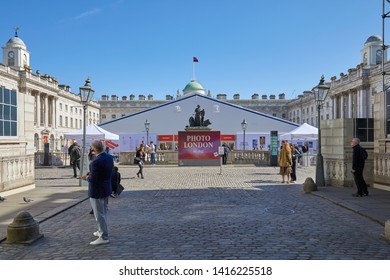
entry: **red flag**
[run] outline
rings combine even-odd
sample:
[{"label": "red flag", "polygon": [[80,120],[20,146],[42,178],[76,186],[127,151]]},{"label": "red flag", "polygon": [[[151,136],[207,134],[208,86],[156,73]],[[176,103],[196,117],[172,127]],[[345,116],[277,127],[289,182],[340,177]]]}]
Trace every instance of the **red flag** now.
[{"label": "red flag", "polygon": [[111,149],[113,149],[119,146],[119,145],[114,142],[110,140],[106,140],[105,143],[105,145]]},{"label": "red flag", "polygon": [[193,57],[193,62],[199,62],[197,57]]}]

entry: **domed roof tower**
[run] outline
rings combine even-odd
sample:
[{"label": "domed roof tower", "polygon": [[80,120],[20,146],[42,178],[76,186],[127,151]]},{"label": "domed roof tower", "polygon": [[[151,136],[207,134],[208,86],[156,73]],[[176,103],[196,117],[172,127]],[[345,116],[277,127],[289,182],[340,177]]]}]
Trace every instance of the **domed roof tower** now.
[{"label": "domed roof tower", "polygon": [[385,62],[387,59],[387,50],[383,51],[383,46],[382,48],[383,41],[381,37],[377,35],[371,35],[366,41],[362,50],[361,51],[361,62],[362,62],[364,66],[372,66],[377,65],[382,63],[382,60],[384,56]]},{"label": "domed roof tower", "polygon": [[2,47],[3,51],[3,64],[12,68],[16,70],[24,70],[26,66],[30,66],[30,55],[25,44],[22,39],[19,38],[18,33],[19,28],[17,28],[15,32],[15,36],[9,39],[5,46]]},{"label": "domed roof tower", "polygon": [[194,80],[191,80],[185,87],[183,90],[183,94],[184,96],[192,94],[200,94],[204,95],[205,94],[205,90],[202,85],[198,82]]}]

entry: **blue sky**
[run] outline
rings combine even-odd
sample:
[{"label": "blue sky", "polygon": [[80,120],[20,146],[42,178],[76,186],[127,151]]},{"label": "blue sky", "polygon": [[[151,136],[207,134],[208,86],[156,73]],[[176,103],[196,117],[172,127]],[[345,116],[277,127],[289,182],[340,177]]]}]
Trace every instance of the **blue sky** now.
[{"label": "blue sky", "polygon": [[255,93],[267,95],[285,93],[287,98],[291,98],[318,84],[321,74],[325,75],[327,81],[333,76],[337,76],[360,63],[360,52],[367,38],[372,35],[381,35],[382,0],[329,0],[325,1],[309,0],[281,0],[277,1],[261,0],[112,0],[31,1],[13,0],[1,4],[2,14],[0,21],[0,40],[2,47],[14,34],[15,27],[20,27],[19,36],[25,43],[30,53],[30,61],[34,74],[37,69],[58,79],[60,84],[70,85],[73,92],[78,93],[78,87],[83,85],[86,77],[90,76],[97,100],[103,95],[153,94],[154,99],[164,99],[167,94],[175,96],[178,89],[182,90],[192,77],[192,59],[194,55],[200,60],[195,65],[196,78],[214,96],[224,92],[230,100],[238,92],[242,99],[248,99]]}]

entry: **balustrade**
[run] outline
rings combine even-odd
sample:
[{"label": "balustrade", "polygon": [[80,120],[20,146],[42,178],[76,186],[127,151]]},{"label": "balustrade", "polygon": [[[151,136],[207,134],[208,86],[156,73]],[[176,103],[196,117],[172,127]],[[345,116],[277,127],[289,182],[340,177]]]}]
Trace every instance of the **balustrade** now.
[{"label": "balustrade", "polygon": [[388,185],[389,185],[390,171],[390,155],[388,154],[382,153],[384,154],[375,154],[374,157],[374,182],[379,184]]},{"label": "balustrade", "polygon": [[8,190],[30,184],[33,184],[35,175],[34,170],[34,158],[33,154],[28,156],[16,156],[6,157],[0,158],[0,192]]}]

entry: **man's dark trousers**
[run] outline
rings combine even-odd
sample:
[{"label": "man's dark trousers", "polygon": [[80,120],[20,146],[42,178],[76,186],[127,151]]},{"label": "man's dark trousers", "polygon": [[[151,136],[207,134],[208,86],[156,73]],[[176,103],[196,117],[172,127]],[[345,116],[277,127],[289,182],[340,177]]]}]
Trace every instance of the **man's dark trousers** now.
[{"label": "man's dark trousers", "polygon": [[357,187],[357,192],[359,195],[368,194],[367,186],[365,181],[363,177],[363,171],[361,170],[357,170],[352,174],[354,175],[354,179]]},{"label": "man's dark trousers", "polygon": [[80,171],[80,160],[75,160],[72,164],[74,173],[74,177],[77,177],[77,171],[76,166]]}]

